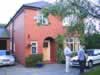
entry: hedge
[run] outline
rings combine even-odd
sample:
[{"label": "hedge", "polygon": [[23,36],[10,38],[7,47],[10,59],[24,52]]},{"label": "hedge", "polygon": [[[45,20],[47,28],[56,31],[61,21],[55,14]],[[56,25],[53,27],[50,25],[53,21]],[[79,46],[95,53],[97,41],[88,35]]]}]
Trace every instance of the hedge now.
[{"label": "hedge", "polygon": [[92,48],[93,49],[100,49],[100,34],[93,34],[95,35],[88,36],[84,39],[86,39],[86,48],[88,49]]}]

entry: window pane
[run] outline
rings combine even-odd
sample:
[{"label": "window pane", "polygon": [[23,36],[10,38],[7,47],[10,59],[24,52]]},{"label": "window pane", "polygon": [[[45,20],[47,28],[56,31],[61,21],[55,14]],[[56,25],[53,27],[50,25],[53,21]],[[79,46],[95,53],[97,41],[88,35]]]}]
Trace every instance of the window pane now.
[{"label": "window pane", "polygon": [[31,43],[33,44],[31,45],[36,47],[36,43]]},{"label": "window pane", "polygon": [[33,54],[36,53],[36,47],[32,47],[32,52]]},{"label": "window pane", "polygon": [[69,38],[65,41],[69,42],[73,42],[73,39],[71,38]]},{"label": "window pane", "polygon": [[40,13],[38,15],[37,23],[42,24],[48,24],[48,18],[46,17],[44,17],[44,15]]},{"label": "window pane", "polygon": [[77,16],[73,15],[68,15],[70,16],[66,16],[63,20],[63,25],[66,26],[75,25],[77,22]]},{"label": "window pane", "polygon": [[46,42],[44,42],[44,48],[47,47],[48,47],[48,43]]},{"label": "window pane", "polygon": [[6,55],[6,50],[0,50],[0,57],[2,55]]}]

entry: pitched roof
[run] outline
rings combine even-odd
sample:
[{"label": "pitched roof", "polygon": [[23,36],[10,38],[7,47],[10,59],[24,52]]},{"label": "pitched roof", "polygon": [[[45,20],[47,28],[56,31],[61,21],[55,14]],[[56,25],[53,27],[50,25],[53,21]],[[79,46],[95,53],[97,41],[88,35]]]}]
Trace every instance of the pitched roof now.
[{"label": "pitched roof", "polygon": [[2,27],[0,27],[0,38],[9,38],[10,37],[9,34],[8,30],[6,28]]},{"label": "pitched roof", "polygon": [[25,4],[24,5],[24,6],[28,6],[36,8],[40,8],[41,9],[50,5],[52,4],[44,1],[40,1],[38,2],[31,3]]},{"label": "pitched roof", "polygon": [[11,19],[6,26],[7,27],[13,20],[14,22],[14,20],[23,10],[24,9],[28,7],[28,8],[32,8],[35,9],[33,8],[40,9],[41,9],[50,5],[51,5],[53,4],[43,1],[38,1],[40,2],[36,2],[25,4],[19,9]]}]

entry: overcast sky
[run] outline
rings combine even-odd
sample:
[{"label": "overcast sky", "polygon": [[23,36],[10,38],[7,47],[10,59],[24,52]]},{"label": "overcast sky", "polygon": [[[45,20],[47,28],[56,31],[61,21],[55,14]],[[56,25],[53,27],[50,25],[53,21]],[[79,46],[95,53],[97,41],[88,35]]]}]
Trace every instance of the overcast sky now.
[{"label": "overcast sky", "polygon": [[0,24],[3,24],[1,23],[5,24],[9,23],[8,22],[16,12],[23,4],[34,2],[41,1],[46,1],[51,2],[51,3],[55,1],[56,0],[0,0]]},{"label": "overcast sky", "polygon": [[[24,4],[33,2],[42,1],[40,0],[0,0],[0,23],[7,24],[11,17],[12,19],[13,16],[20,7]],[[41,0],[43,1],[47,1],[52,3],[57,0]],[[91,0],[94,1],[96,0]]]}]

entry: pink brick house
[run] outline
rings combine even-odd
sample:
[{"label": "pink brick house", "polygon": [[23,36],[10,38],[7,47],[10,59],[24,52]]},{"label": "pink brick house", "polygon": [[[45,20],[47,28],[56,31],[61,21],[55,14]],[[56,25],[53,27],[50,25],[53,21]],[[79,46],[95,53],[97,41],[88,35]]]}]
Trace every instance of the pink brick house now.
[{"label": "pink brick house", "polygon": [[64,28],[61,21],[58,18],[51,15],[48,16],[48,18],[44,17],[42,13],[41,15],[41,9],[48,6],[48,5],[52,5],[47,2],[39,1],[41,2],[37,2],[23,5],[16,13],[13,17],[9,22],[7,26],[7,28],[10,32],[10,34],[13,39],[13,46],[14,52],[18,61],[22,64],[25,64],[25,58],[30,55],[32,54],[41,53],[43,54],[43,60],[45,61],[52,62],[56,62],[56,46],[55,39],[60,33],[60,35],[64,35]]}]

